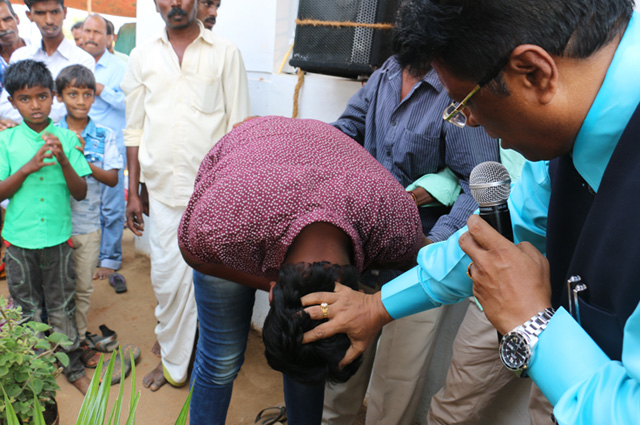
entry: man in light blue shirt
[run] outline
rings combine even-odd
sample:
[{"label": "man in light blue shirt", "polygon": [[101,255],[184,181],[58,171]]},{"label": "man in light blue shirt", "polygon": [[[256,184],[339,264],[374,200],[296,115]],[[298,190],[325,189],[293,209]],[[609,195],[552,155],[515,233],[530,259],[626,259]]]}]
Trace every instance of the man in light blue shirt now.
[{"label": "man in light blue shirt", "polygon": [[473,293],[483,306],[487,317],[504,336],[499,354],[506,366],[522,376],[529,375],[554,407],[554,414],[559,424],[640,424],[640,286],[637,281],[636,264],[640,255],[637,195],[640,122],[640,78],[640,17],[633,13],[633,0],[499,0],[490,2],[481,0],[454,7],[426,2],[413,3],[415,20],[405,28],[415,33],[451,97],[459,101],[443,112],[444,119],[457,125],[482,125],[488,133],[501,138],[505,148],[513,148],[531,160],[552,160],[525,164],[520,184],[515,186],[509,202],[516,245],[506,240],[476,215],[469,218],[468,227],[444,242],[423,248],[418,257],[418,266],[383,287],[380,295],[368,296],[337,287],[335,294],[313,294],[302,299],[313,319],[323,317],[318,302],[327,302],[329,321],[304,336],[306,342],[338,332],[348,332],[353,344],[342,362],[347,363],[366,347],[372,333],[391,320],[446,303],[456,303]]},{"label": "man in light blue shirt", "polygon": [[[113,130],[116,136],[118,150],[127,163],[122,130],[126,126],[124,95],[120,87],[126,65],[107,50],[110,38],[107,21],[99,15],[94,14],[87,17],[83,24],[84,49],[95,58],[96,98],[90,112],[91,117],[96,122]],[[98,268],[94,275],[94,279],[104,279],[121,267],[122,259],[122,236],[124,225],[124,212],[125,208],[124,189],[124,167],[119,170],[118,184],[112,188],[102,184],[101,211],[101,223],[102,233]]]}]

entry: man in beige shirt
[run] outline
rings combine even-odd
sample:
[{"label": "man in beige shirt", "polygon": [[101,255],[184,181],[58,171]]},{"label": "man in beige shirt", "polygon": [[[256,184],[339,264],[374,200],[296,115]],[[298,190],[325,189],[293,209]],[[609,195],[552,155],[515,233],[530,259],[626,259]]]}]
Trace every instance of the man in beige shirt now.
[{"label": "man in beige shirt", "polygon": [[[196,174],[202,159],[212,146],[238,122],[251,114],[246,73],[240,52],[234,45],[206,30],[197,17],[197,0],[153,0],[167,27],[163,32],[132,51],[126,72],[121,85],[126,97],[126,127],[124,134],[129,170],[129,195],[126,214],[128,227],[139,237],[145,229],[143,213],[149,213],[146,229],[150,236],[151,279],[158,302],[155,312],[158,322],[156,333],[162,359],[159,365],[144,377],[143,384],[154,392],[166,383],[178,386],[187,383],[187,371],[193,348],[197,321],[192,282],[192,271],[182,259],[177,245],[177,230],[181,216],[192,193]],[[148,191],[140,190],[142,180]]]}]

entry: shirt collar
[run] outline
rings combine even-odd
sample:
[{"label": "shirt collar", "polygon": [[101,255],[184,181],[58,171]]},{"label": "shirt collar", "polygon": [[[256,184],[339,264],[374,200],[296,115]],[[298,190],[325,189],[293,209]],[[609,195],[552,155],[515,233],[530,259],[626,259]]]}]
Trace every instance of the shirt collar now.
[{"label": "shirt collar", "polygon": [[[416,85],[416,87],[424,83],[429,85],[439,93],[443,90],[443,86],[438,77],[436,73],[433,69],[429,69],[425,75],[422,78]],[[396,78],[401,78],[402,74],[403,68],[400,64],[394,56],[394,59],[388,66],[386,71],[387,77],[390,81]]]},{"label": "shirt collar", "polygon": [[51,128],[55,126],[52,119],[50,117],[49,119],[49,123],[45,129],[38,133],[37,133],[28,126],[24,120],[22,123],[18,125],[21,126],[23,132],[27,135],[33,139],[38,140],[44,142],[41,137],[42,135],[43,134],[47,132],[51,133]]},{"label": "shirt collar", "polygon": [[[85,127],[81,134],[84,139],[87,135],[91,135],[95,134],[95,124],[92,119],[88,116],[89,120],[88,123]],[[66,120],[67,116],[65,114],[65,117],[58,123],[58,127],[65,129],[69,129],[68,124]]]},{"label": "shirt collar", "polygon": [[[59,52],[65,59],[70,60],[73,53],[72,49],[76,46],[71,43],[65,36],[62,40],[55,51]],[[39,50],[42,51],[45,55],[47,54],[44,48],[43,42],[41,40]]]},{"label": "shirt collar", "polygon": [[572,152],[574,164],[577,170],[594,190],[598,189],[605,170],[616,146],[630,119],[640,102],[640,79],[636,77],[640,66],[640,15],[634,12],[609,67],[603,83],[584,121],[576,139]]},{"label": "shirt collar", "polygon": [[99,67],[108,67],[108,65],[111,60],[113,55],[109,51],[105,49],[104,53],[102,55],[96,63],[96,68]]},{"label": "shirt collar", "polygon": [[[202,23],[198,20],[195,20],[199,28],[200,32],[194,41],[201,39],[210,44],[214,44],[214,36],[212,31],[206,29]],[[160,36],[160,40],[166,44],[170,44],[167,32],[165,27]]]}]

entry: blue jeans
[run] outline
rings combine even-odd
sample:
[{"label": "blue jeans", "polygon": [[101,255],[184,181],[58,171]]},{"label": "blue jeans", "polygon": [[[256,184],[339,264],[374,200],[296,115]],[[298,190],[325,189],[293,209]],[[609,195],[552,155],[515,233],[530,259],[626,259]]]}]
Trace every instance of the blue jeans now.
[{"label": "blue jeans", "polygon": [[[255,297],[255,289],[194,271],[193,280],[199,320],[199,336],[191,383],[193,388],[193,393],[190,409],[190,425],[224,425],[231,396],[233,383],[243,363]],[[285,399],[289,425],[312,425],[319,424],[321,420],[324,391],[324,386],[316,387],[301,386],[284,376]]]},{"label": "blue jeans", "polygon": [[[118,183],[113,188],[102,184],[101,195],[101,227],[102,233],[99,258],[99,267],[104,267],[116,270],[121,269],[122,259],[122,239],[124,227],[125,217],[124,167],[118,171]],[[126,164],[126,152],[123,156],[124,164]]]}]

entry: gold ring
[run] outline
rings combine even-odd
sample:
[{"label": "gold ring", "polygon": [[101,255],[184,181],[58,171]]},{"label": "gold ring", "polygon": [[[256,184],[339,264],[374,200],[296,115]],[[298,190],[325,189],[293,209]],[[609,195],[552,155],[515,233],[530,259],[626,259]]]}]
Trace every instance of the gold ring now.
[{"label": "gold ring", "polygon": [[320,309],[321,307],[323,319],[327,319],[328,317],[328,304],[325,302],[324,302],[320,304]]},{"label": "gold ring", "polygon": [[473,264],[473,260],[472,263],[471,261],[467,268],[466,273],[469,278],[473,280],[470,270],[470,268]]}]

